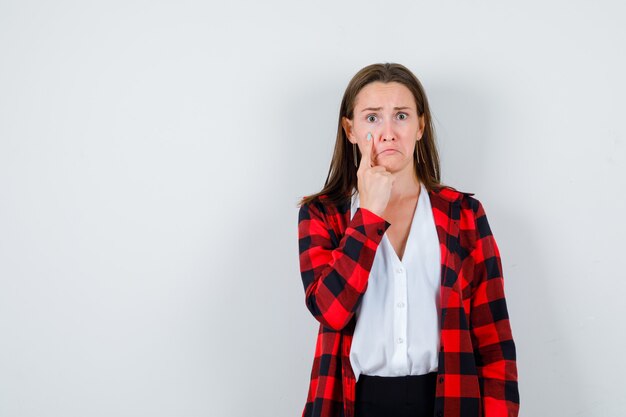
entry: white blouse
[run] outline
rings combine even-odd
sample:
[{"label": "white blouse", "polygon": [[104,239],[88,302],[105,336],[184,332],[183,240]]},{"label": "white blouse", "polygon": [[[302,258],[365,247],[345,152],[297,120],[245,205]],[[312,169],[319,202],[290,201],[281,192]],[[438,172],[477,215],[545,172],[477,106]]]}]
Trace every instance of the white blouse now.
[{"label": "white blouse", "polygon": [[[357,380],[360,374],[386,376],[420,375],[437,371],[440,339],[440,303],[439,299],[441,270],[439,242],[427,188],[420,184],[421,189],[402,260],[399,258],[385,233],[377,249],[368,281],[368,287],[355,314],[357,319],[350,352],[350,361]],[[351,219],[359,205],[358,190],[352,197]]]}]

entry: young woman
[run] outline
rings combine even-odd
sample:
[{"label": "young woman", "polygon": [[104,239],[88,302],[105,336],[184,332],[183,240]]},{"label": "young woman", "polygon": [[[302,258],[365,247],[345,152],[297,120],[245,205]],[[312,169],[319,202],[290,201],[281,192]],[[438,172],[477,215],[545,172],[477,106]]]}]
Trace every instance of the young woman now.
[{"label": "young woman", "polygon": [[387,63],[370,65],[360,70],[349,83],[342,100],[334,153],[324,188],[317,194],[304,197],[300,203],[298,223],[300,269],[307,308],[320,323],[304,417],[411,417],[517,417],[519,408],[516,355],[506,304],[500,255],[482,204],[471,194],[442,184],[434,133],[427,99],[421,83],[405,66]]}]

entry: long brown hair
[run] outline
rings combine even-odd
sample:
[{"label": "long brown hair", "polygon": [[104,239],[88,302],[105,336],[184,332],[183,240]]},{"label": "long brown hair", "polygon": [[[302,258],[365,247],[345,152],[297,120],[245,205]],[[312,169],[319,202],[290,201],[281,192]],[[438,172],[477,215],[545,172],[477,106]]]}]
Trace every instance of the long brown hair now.
[{"label": "long brown hair", "polygon": [[[328,202],[339,205],[347,203],[351,193],[357,186],[357,169],[355,165],[353,153],[341,122],[344,116],[352,121],[355,100],[361,89],[370,83],[377,81],[385,83],[396,82],[401,83],[409,89],[415,98],[418,116],[424,115],[425,128],[421,140],[417,141],[413,155],[413,163],[417,179],[421,181],[428,190],[438,190],[443,187],[452,188],[440,182],[440,162],[436,144],[435,134],[427,98],[424,90],[419,80],[409,69],[399,63],[379,63],[367,66],[358,71],[353,77],[345,90],[340,109],[336,140],[334,151],[325,185],[321,191],[315,194],[303,197],[299,203],[298,207],[308,203],[322,195],[326,195]],[[360,161],[360,152],[357,148],[357,166]],[[420,162],[417,163],[418,146],[419,150]]]}]

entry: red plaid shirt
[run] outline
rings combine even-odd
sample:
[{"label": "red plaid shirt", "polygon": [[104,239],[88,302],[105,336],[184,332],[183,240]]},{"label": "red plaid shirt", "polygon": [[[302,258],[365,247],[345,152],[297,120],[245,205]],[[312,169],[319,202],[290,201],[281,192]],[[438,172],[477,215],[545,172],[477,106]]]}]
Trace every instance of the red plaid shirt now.
[{"label": "red plaid shirt", "polygon": [[[444,187],[439,190],[428,191],[441,250],[441,318],[439,362],[435,404],[435,417],[518,417],[519,406],[516,355],[505,298],[501,258],[482,205],[473,195]],[[302,417],[354,417],[356,379],[349,360],[350,348],[356,321],[355,312],[367,288],[368,278],[378,245],[390,223],[367,209],[358,208],[350,221],[350,201],[340,207],[329,203],[323,195],[320,200],[302,206],[299,211],[298,224],[300,270],[305,292],[305,304],[320,324],[306,403]]]}]

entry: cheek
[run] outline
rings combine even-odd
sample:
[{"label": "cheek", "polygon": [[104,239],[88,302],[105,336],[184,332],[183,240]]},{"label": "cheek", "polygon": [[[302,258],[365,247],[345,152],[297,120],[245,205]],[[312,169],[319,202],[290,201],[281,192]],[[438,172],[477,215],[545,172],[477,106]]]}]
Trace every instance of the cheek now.
[{"label": "cheek", "polygon": [[374,124],[366,122],[365,120],[357,119],[354,123],[355,130],[362,131],[360,132],[365,131],[372,128]]},{"label": "cheek", "polygon": [[405,147],[405,154],[407,155],[411,155],[413,154],[415,150],[415,146],[417,145],[417,142],[414,142],[413,144],[409,142],[407,142]]},{"label": "cheek", "polygon": [[412,123],[406,123],[402,126],[402,130],[406,135],[410,136],[414,134],[416,135],[419,128],[418,124],[414,122],[410,122]]},{"label": "cheek", "polygon": [[356,137],[360,140],[365,140],[367,136],[367,133],[370,132],[375,135],[376,134],[376,130],[375,126],[369,125],[363,122],[359,121],[358,121],[353,124],[353,132]]}]

